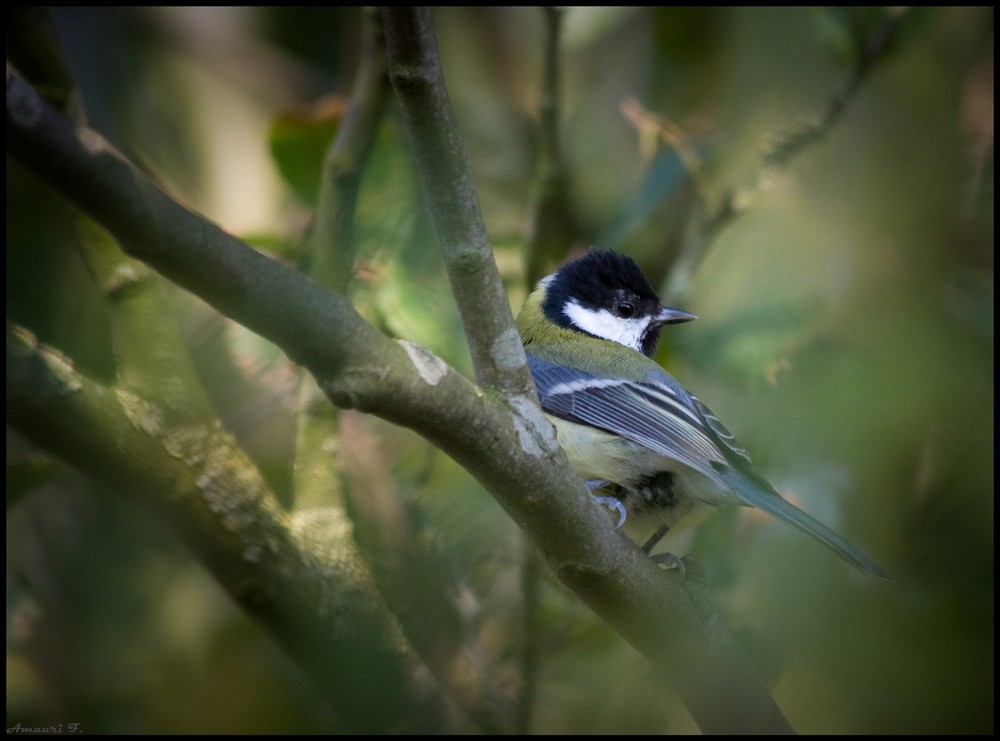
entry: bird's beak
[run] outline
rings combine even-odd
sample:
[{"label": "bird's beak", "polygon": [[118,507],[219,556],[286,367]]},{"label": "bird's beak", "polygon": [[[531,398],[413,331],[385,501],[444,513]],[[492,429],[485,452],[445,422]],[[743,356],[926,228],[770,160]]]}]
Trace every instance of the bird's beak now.
[{"label": "bird's beak", "polygon": [[656,324],[660,325],[673,324],[677,324],[697,319],[696,315],[682,310],[668,307],[662,307],[655,317]]}]

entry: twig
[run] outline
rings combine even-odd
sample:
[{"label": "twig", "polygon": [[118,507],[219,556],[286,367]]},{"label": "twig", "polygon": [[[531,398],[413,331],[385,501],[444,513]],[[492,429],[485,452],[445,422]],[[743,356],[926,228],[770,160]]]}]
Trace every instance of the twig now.
[{"label": "twig", "polygon": [[[384,41],[378,16],[373,8],[362,8],[360,59],[352,88],[349,106],[335,137],[325,155],[319,188],[315,219],[309,243],[309,275],[319,283],[342,295],[346,294],[352,278],[356,247],[354,233],[356,207],[362,176],[383,118],[390,90],[386,69]],[[342,503],[338,465],[339,414],[304,370],[300,375],[296,429],[294,493],[297,507],[324,506]]]},{"label": "twig", "polygon": [[830,100],[824,113],[812,121],[804,121],[776,137],[773,145],[763,157],[763,171],[783,168],[806,147],[825,138],[840,119],[870,73],[883,56],[899,26],[910,10],[906,7],[892,7],[887,9],[880,22],[862,46],[858,60],[847,81],[838,93]]},{"label": "twig", "polygon": [[341,294],[345,293],[351,278],[355,251],[354,232],[355,211],[362,174],[374,143],[389,97],[390,88],[386,69],[385,46],[379,18],[373,8],[362,8],[360,63],[353,83],[348,109],[324,160],[315,219],[309,251],[311,256],[310,275],[320,283]]},{"label": "twig", "polygon": [[534,187],[534,203],[531,228],[527,240],[525,255],[527,282],[530,287],[555,268],[565,255],[570,245],[573,233],[568,198],[568,178],[560,144],[560,67],[559,63],[560,35],[565,8],[546,5],[543,9],[546,29],[541,94],[540,98],[537,155],[538,161]]},{"label": "twig", "polygon": [[806,120],[776,135],[771,145],[763,155],[758,169],[750,176],[745,184],[732,186],[724,191],[716,206],[711,206],[703,198],[693,217],[694,222],[663,293],[667,302],[682,303],[692,276],[720,231],[745,211],[780,171],[784,169],[809,146],[825,139],[835,127],[873,69],[883,59],[901,23],[907,16],[909,7],[888,8],[882,20],[861,47],[858,59],[845,84],[830,99],[823,112],[812,120]]}]

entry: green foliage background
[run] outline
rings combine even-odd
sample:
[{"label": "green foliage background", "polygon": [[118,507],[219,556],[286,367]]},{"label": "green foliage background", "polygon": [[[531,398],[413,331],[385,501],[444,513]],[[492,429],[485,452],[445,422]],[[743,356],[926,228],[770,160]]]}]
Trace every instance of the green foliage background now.
[{"label": "green foliage background", "polygon": [[[733,429],[775,486],[878,558],[896,577],[892,584],[872,583],[789,529],[745,513],[718,514],[700,530],[692,546],[706,566],[713,592],[773,674],[775,698],[800,733],[992,732],[993,719],[993,9],[925,8],[912,11],[838,123],[779,170],[762,171],[762,155],[787,129],[821,113],[846,82],[881,9],[570,8],[565,15],[560,129],[570,185],[568,210],[578,248],[591,242],[630,253],[699,321],[669,332],[661,360]],[[336,726],[335,716],[288,660],[228,599],[151,516],[48,460],[8,431],[7,727],[79,723],[87,733],[322,732]],[[283,261],[298,261],[324,149],[338,122],[356,61],[356,9],[61,9],[55,16],[92,123],[198,211]],[[527,290],[521,258],[533,207],[543,31],[538,7],[435,10],[445,80],[467,142],[488,228],[515,308]],[[502,685],[516,687],[522,634],[518,580],[522,551],[516,528],[468,475],[421,440],[376,421],[353,416],[342,446],[374,452],[391,488],[411,507],[460,579],[477,639],[490,651]],[[359,311],[387,333],[423,344],[468,374],[470,363],[420,194],[402,125],[391,107],[365,174],[357,217],[358,258],[352,294]],[[545,579],[538,630],[540,652],[534,731],[564,733],[680,732],[693,730],[682,709],[649,689],[647,665],[552,580]],[[64,227],[69,208],[8,161],[7,313],[97,377],[110,378],[114,364],[103,309]],[[175,291],[170,299],[217,409],[277,490],[290,497],[294,402],[287,364],[276,350]],[[679,126],[700,158],[699,193],[675,148],[643,139],[622,109],[629,98]],[[699,240],[707,248],[686,286],[676,291],[668,273],[679,252]],[[716,231],[705,222],[732,189],[748,204]]]}]

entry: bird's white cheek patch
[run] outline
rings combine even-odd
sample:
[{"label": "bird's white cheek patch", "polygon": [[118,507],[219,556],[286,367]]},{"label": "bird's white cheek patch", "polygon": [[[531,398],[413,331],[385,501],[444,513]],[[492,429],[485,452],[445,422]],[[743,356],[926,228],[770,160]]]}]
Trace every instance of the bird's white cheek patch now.
[{"label": "bird's white cheek patch", "polygon": [[626,319],[614,316],[606,310],[602,309],[595,310],[587,308],[574,301],[570,301],[565,306],[563,310],[566,316],[580,329],[592,335],[624,345],[641,352],[641,342],[648,325],[648,318],[636,319]]}]

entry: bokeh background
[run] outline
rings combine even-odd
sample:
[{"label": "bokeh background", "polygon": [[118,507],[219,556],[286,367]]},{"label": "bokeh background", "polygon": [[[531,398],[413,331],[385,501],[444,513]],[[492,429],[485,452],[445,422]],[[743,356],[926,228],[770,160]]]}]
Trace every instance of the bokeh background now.
[{"label": "bokeh background", "polygon": [[[765,155],[794,131],[821,117],[850,79],[886,9],[717,9],[567,8],[562,24],[560,138],[567,183],[564,216],[571,250],[595,243],[634,255],[671,300],[701,318],[666,335],[661,360],[731,428],[777,488],[872,555],[895,575],[891,584],[865,578],[789,528],[750,513],[719,513],[691,538],[715,596],[772,682],[776,699],[797,731],[820,733],[990,733],[993,729],[993,8],[920,8],[907,12],[840,117],[779,167],[765,167]],[[79,724],[86,733],[312,733],[336,728],[336,715],[265,633],[245,617],[153,515],[54,461],[7,429],[7,728]],[[308,229],[322,154],[336,129],[357,61],[358,9],[252,8],[65,9],[54,14],[91,123],[194,209],[277,258],[295,264]],[[535,205],[545,22],[539,8],[442,8],[434,11],[444,72],[513,308],[526,294],[523,254]],[[518,687],[524,545],[500,508],[469,476],[422,440],[375,420],[348,414],[343,445],[384,473],[467,589],[462,598],[503,686]],[[352,297],[364,316],[390,334],[422,343],[468,374],[468,358],[395,106],[390,106],[363,183],[357,218],[358,257]],[[676,702],[661,695],[646,663],[544,572],[533,641],[539,650],[532,731],[552,733],[685,732],[694,727]],[[7,160],[7,313],[101,380],[115,374],[105,310],[73,245],[66,204]],[[176,290],[171,304],[218,411],[279,494],[291,486],[295,402],[288,364],[275,349]]]}]

